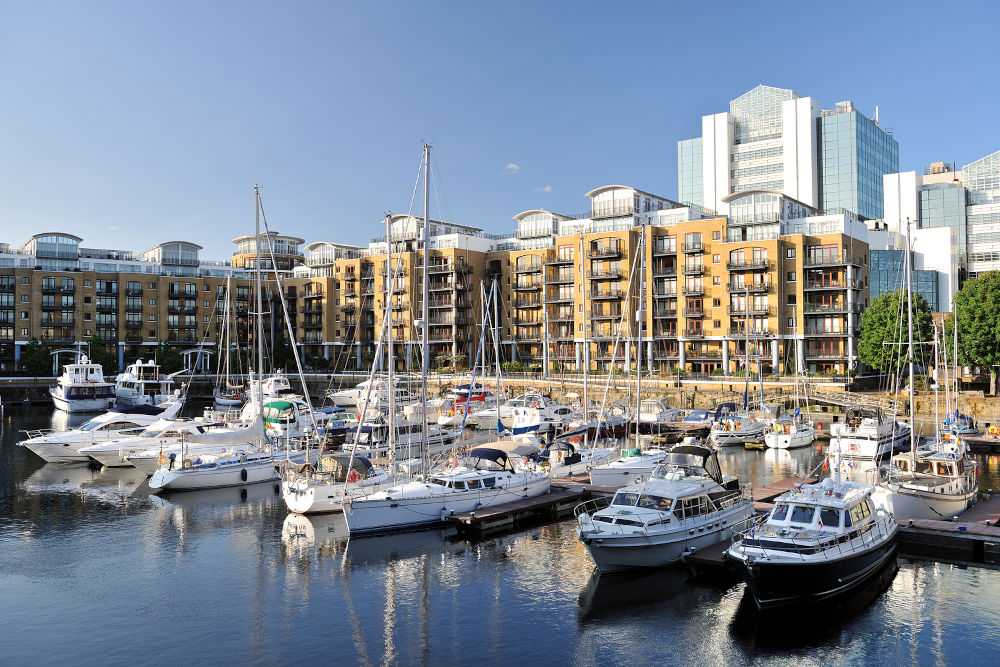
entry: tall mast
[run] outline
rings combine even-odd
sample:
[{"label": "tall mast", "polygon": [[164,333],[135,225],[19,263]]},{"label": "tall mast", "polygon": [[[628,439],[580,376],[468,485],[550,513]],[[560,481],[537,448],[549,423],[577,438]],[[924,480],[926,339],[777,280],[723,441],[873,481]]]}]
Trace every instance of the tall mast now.
[{"label": "tall mast", "polygon": [[261,269],[262,249],[260,231],[260,210],[261,206],[259,192],[259,187],[256,183],[254,187],[255,199],[255,238],[256,246],[255,269],[257,320],[256,334],[257,374],[257,385],[256,398],[258,418],[263,418],[262,404],[263,400],[263,325],[262,284]]},{"label": "tall mast", "polygon": [[913,335],[912,278],[910,235],[910,222],[907,218],[907,233],[905,263],[906,269],[907,291],[908,335],[909,363],[909,408],[911,425],[910,432],[910,466],[911,474],[915,472],[916,424],[916,419],[914,405],[914,356]]},{"label": "tall mast", "polygon": [[387,370],[388,414],[387,418],[388,434],[388,458],[391,462],[395,460],[395,389],[393,381],[394,360],[393,349],[393,323],[392,307],[393,277],[391,237],[391,216],[387,213],[385,220],[386,229],[385,314],[388,321],[386,363]]},{"label": "tall mast", "polygon": [[428,328],[429,309],[428,299],[429,289],[429,209],[430,145],[425,143],[423,148],[424,176],[424,208],[422,240],[423,245],[422,290],[422,359],[421,392],[422,419],[421,434],[421,448],[422,470],[425,475],[429,472],[430,462],[427,441],[427,390],[429,326]]},{"label": "tall mast", "polygon": [[640,259],[640,271],[638,289],[639,296],[636,317],[636,332],[637,349],[636,356],[637,364],[636,409],[634,418],[636,433],[636,448],[640,448],[639,439],[639,422],[641,403],[642,352],[642,331],[644,320],[644,288],[645,266],[645,244],[646,226],[641,226],[640,231],[640,241],[639,245]]},{"label": "tall mast", "polygon": [[[953,311],[953,348],[954,368],[955,388],[954,393],[955,415],[957,420],[959,409],[959,378],[958,355],[958,335],[957,308],[953,301],[952,305]],[[944,328],[942,329],[943,337],[945,334]],[[946,358],[946,345],[945,347],[945,360]]]},{"label": "tall mast", "polygon": [[587,292],[589,288],[586,276],[586,261],[584,251],[584,234],[580,234],[580,251],[581,283],[583,287],[583,346],[582,354],[583,374],[583,422],[586,427],[584,431],[584,448],[588,449],[589,422],[588,399],[589,346],[587,331],[590,321],[590,314],[587,309]]}]

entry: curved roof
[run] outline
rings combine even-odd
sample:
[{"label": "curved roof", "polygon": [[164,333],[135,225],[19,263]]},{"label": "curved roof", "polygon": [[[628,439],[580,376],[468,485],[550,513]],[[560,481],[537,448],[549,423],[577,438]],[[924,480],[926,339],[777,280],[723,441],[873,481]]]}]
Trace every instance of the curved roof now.
[{"label": "curved roof", "polygon": [[[293,241],[299,244],[304,244],[306,239],[281,234],[277,232],[272,231],[270,232],[261,232],[261,236],[268,236],[275,239],[282,239],[288,241]],[[237,243],[243,240],[255,239],[257,235],[251,234],[236,237],[232,241],[233,243]]]},{"label": "curved roof", "polygon": [[525,217],[532,214],[537,214],[541,213],[543,214],[556,215],[551,212],[543,209],[534,209],[530,210],[527,210],[513,216],[514,221],[519,221]]},{"label": "curved roof", "polygon": [[777,190],[763,189],[747,189],[749,190],[744,190],[724,196],[721,201],[727,203],[736,198],[751,194],[773,194],[790,199],[794,199]]},{"label": "curved roof", "polygon": [[50,236],[60,236],[72,239],[80,243],[83,239],[80,237],[68,233],[53,231],[49,232],[39,233],[32,236],[31,239],[37,239],[41,237]]},{"label": "curved roof", "polygon": [[634,190],[636,189],[629,186],[619,185],[607,185],[594,189],[584,195],[589,198],[608,190],[615,189],[621,189]]},{"label": "curved roof", "polygon": [[203,250],[204,248],[198,244],[189,241],[177,240],[173,240],[160,243],[150,248],[145,252],[170,244],[182,244],[192,246],[199,250]]}]

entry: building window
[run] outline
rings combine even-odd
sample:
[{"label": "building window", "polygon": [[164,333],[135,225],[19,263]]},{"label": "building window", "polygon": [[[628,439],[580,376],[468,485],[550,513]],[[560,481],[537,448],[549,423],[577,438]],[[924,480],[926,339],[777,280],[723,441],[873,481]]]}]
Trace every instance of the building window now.
[{"label": "building window", "polygon": [[713,298],[713,306],[716,307],[720,307],[721,305],[721,299],[719,298]]},{"label": "building window", "polygon": [[210,292],[211,290],[210,285],[208,284],[204,284],[204,292]]},{"label": "building window", "polygon": [[91,282],[89,279],[85,279],[84,282],[84,287],[87,288],[91,287]]},{"label": "building window", "polygon": [[210,322],[210,317],[208,316],[204,316],[203,319],[203,323],[207,323],[206,324]]},{"label": "building window", "polygon": [[787,248],[786,251],[786,258],[790,259],[794,259],[796,255],[795,254],[795,248]]},{"label": "building window", "polygon": [[717,329],[721,328],[721,321],[719,320],[714,320],[713,322],[713,326],[716,330]]},{"label": "building window", "polygon": [[151,290],[155,290],[156,288],[156,283],[154,282],[150,282],[149,285],[149,289]]},{"label": "building window", "polygon": [[22,303],[29,303],[30,299],[29,295],[21,295],[20,299]]},{"label": "building window", "polygon": [[92,300],[90,296],[85,296],[84,299],[84,304],[91,304],[92,302]]},{"label": "building window", "polygon": [[88,313],[84,313],[84,320],[86,321],[90,321],[91,319],[91,313],[87,312]]},{"label": "building window", "polygon": [[29,277],[25,276],[21,278],[21,284],[24,285],[29,285],[30,281]]},{"label": "building window", "polygon": [[792,294],[788,295],[787,294],[787,299],[786,301],[787,305],[794,305],[797,303],[796,299],[797,299],[796,295]]},{"label": "building window", "polygon": [[787,282],[796,282],[796,274],[793,270],[792,272],[787,272]]},{"label": "building window", "polygon": [[28,334],[28,329],[26,328],[22,328],[21,331],[21,335],[22,337],[26,337]]},{"label": "building window", "polygon": [[203,307],[207,309],[208,308],[210,307],[210,301],[206,300],[204,301],[203,302]]},{"label": "building window", "polygon": [[148,333],[148,337],[150,338],[154,338],[156,337],[156,333],[155,330],[149,330]]},{"label": "building window", "polygon": [[718,254],[713,254],[712,259],[712,264],[716,264],[720,263],[720,255]]},{"label": "building window", "polygon": [[21,318],[22,320],[26,320],[30,319],[30,316],[28,311],[21,311]]},{"label": "building window", "polygon": [[721,232],[719,231],[713,231],[712,234],[712,240],[720,240],[721,236]]},{"label": "building window", "polygon": [[148,301],[148,305],[151,306],[155,306],[156,304],[156,300],[154,299],[149,299]]},{"label": "building window", "polygon": [[156,315],[154,314],[150,314],[149,317],[149,321],[151,322],[155,322],[156,320]]},{"label": "building window", "polygon": [[713,276],[713,285],[720,285],[721,283],[721,277],[717,276]]},{"label": "building window", "polygon": [[794,318],[790,316],[787,320],[787,326],[790,330],[791,329],[795,328]]}]

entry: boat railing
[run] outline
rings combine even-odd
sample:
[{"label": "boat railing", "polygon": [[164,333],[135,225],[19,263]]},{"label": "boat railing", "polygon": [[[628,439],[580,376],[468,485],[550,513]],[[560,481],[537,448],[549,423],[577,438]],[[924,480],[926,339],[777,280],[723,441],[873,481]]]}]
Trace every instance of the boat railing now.
[{"label": "boat railing", "polygon": [[[876,512],[876,519],[861,526],[854,527],[848,532],[827,535],[793,536],[784,535],[762,536],[756,534],[766,523],[767,513],[759,518],[747,530],[733,532],[732,540],[734,545],[746,541],[748,545],[759,548],[768,559],[777,554],[797,554],[802,562],[808,556],[818,555],[825,559],[845,556],[854,550],[854,541],[860,538],[862,547],[872,547],[892,532],[892,516],[880,508]],[[768,554],[768,547],[764,545],[767,537],[772,537],[790,548],[770,547],[772,553]],[[844,553],[845,545],[849,545],[847,554]]]},{"label": "boat railing", "polygon": [[50,435],[56,432],[55,429],[25,429],[21,431],[28,437],[25,439],[31,439],[45,436]]},{"label": "boat railing", "polygon": [[612,497],[603,496],[590,499],[581,503],[574,508],[574,516],[579,519],[585,515],[592,522],[590,515],[602,509],[609,507],[611,503]]}]

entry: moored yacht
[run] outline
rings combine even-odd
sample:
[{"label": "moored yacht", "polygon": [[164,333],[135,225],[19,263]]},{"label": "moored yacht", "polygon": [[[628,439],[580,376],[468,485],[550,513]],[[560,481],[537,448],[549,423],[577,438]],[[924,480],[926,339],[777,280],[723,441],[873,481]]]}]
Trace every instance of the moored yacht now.
[{"label": "moored yacht", "polygon": [[625,448],[621,452],[619,457],[609,462],[594,467],[590,472],[590,482],[595,485],[619,488],[627,485],[640,483],[649,478],[666,456],[666,450],[658,449],[641,450],[637,448]]},{"label": "moored yacht", "polygon": [[96,412],[110,409],[115,403],[115,384],[105,381],[101,364],[91,363],[85,354],[75,363],[64,365],[62,375],[58,378],[56,386],[50,387],[49,392],[56,408],[68,412]]},{"label": "moored yacht", "polygon": [[764,439],[766,446],[772,449],[790,449],[808,446],[815,440],[815,428],[811,423],[805,422],[792,415],[785,414],[773,421],[771,428],[765,432]]},{"label": "moored yacht", "polygon": [[733,413],[725,415],[716,421],[711,430],[710,435],[711,440],[717,447],[736,446],[742,446],[749,442],[762,439],[766,431],[767,423],[762,419],[744,412],[745,413]]},{"label": "moored yacht", "polygon": [[909,441],[910,433],[910,426],[884,414],[880,407],[853,407],[848,409],[844,422],[830,425],[831,447],[838,444],[841,455],[862,459],[878,459],[889,454]]},{"label": "moored yacht", "polygon": [[734,530],[745,528],[754,511],[753,504],[736,478],[722,475],[715,450],[701,445],[675,445],[648,481],[620,488],[610,502],[605,499],[587,501],[576,508],[578,537],[601,572],[613,572],[632,568],[665,566],[678,561],[686,554],[730,538]]},{"label": "moored yacht", "polygon": [[81,449],[80,453],[85,454],[101,465],[109,467],[131,467],[135,464],[129,459],[129,455],[153,448],[161,449],[179,443],[187,435],[194,433],[202,433],[213,427],[222,427],[220,422],[208,422],[201,418],[180,420],[168,419],[159,419],[138,434],[125,437],[111,441],[90,445]]},{"label": "moored yacht", "polygon": [[518,465],[524,457],[536,454],[541,450],[534,444],[509,440],[483,444],[472,449],[454,465],[429,474],[424,479],[405,482],[362,497],[349,499],[343,507],[350,535],[365,534],[410,529],[444,522],[449,514],[481,509],[548,492],[550,488],[550,476],[546,473],[528,470]]},{"label": "moored yacht", "polygon": [[894,456],[888,469],[884,471],[884,478],[872,494],[876,506],[901,519],[918,519],[949,520],[960,515],[975,501],[979,491],[978,483],[977,462],[969,456],[967,445],[961,439],[950,434],[943,434],[941,438],[934,440],[931,444],[918,448],[913,452],[900,453]]},{"label": "moored yacht", "polygon": [[358,497],[376,492],[394,483],[396,478],[387,470],[375,467],[368,459],[360,456],[351,456],[348,452],[321,456],[314,464],[285,468],[282,483],[282,497],[290,511],[299,514],[315,514],[341,511],[345,497]]},{"label": "moored yacht", "polygon": [[160,366],[151,360],[145,363],[140,359],[126,367],[125,371],[117,376],[115,384],[116,405],[122,406],[139,405],[157,405],[172,398],[173,390],[173,376],[180,372],[167,375],[161,375]]}]

